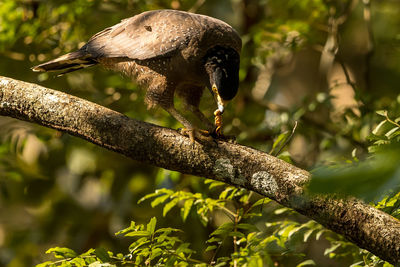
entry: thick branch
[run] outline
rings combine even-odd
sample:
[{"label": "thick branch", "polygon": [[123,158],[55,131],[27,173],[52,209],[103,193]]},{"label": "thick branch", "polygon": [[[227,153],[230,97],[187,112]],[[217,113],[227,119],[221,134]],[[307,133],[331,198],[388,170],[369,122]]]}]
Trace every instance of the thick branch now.
[{"label": "thick branch", "polygon": [[305,171],[260,151],[240,145],[223,142],[197,143],[192,147],[189,139],[170,129],[135,120],[96,104],[56,91],[36,85],[0,76],[0,115],[8,116],[36,123],[75,135],[98,145],[125,155],[135,160],[172,170],[226,182],[231,185],[243,187],[270,198],[315,220],[330,229],[345,236],[349,240],[392,263],[400,263],[400,222],[391,216],[357,200],[339,200],[327,197],[311,197],[305,195],[304,189],[311,176]]}]

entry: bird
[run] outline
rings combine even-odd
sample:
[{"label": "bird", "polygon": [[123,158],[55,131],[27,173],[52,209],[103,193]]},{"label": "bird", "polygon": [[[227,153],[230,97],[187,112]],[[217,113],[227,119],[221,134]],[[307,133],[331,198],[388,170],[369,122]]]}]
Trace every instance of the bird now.
[{"label": "bird", "polygon": [[[32,68],[35,72],[59,71],[60,75],[96,65],[100,65],[112,71],[121,72],[130,78],[146,90],[145,101],[149,109],[158,106],[162,108],[183,125],[181,133],[189,137],[192,143],[202,136],[222,137],[222,115],[228,102],[236,96],[239,86],[239,72],[242,43],[240,36],[236,30],[228,24],[218,19],[209,16],[176,10],[163,9],[147,11],[126,19],[93,35],[79,50],[74,51]],[[199,110],[199,103],[206,87],[212,93],[217,108],[214,113],[215,117],[215,125]],[[197,129],[194,123],[189,120],[175,108],[174,101],[175,95],[181,98],[185,109],[193,113],[206,129]]]}]

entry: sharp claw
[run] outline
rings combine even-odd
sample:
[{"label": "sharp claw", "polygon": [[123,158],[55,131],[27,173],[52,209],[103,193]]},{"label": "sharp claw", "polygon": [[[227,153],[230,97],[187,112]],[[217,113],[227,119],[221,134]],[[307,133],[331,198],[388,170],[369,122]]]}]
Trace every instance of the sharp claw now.
[{"label": "sharp claw", "polygon": [[199,140],[204,140],[209,141],[209,138],[213,135],[208,131],[204,130],[192,129],[185,128],[181,128],[177,130],[183,135],[189,137],[190,141],[190,142],[194,148],[195,141],[196,139]]},{"label": "sharp claw", "polygon": [[200,133],[205,136],[210,136],[210,131],[204,130],[198,129],[200,130],[196,130],[196,132]]}]

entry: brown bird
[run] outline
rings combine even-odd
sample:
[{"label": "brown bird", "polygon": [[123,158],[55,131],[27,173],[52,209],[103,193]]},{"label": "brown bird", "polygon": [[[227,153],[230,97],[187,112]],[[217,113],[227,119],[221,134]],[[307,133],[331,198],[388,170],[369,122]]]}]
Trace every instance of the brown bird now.
[{"label": "brown bird", "polygon": [[[35,71],[62,71],[62,74],[99,64],[109,69],[121,72],[134,79],[146,89],[146,102],[149,108],[159,105],[170,114],[184,126],[183,133],[190,136],[193,143],[198,134],[217,136],[222,135],[220,122],[226,103],[236,95],[238,90],[241,43],[241,38],[235,30],[223,21],[208,16],[173,10],[155,10],[142,13],[127,19],[92,36],[88,42],[78,50],[31,68]],[[215,113],[216,119],[216,128],[199,109],[199,102],[206,86],[213,95],[218,107]],[[175,92],[182,99],[187,109],[197,116],[204,125],[208,131],[196,130],[193,124],[174,108],[174,96]]]}]

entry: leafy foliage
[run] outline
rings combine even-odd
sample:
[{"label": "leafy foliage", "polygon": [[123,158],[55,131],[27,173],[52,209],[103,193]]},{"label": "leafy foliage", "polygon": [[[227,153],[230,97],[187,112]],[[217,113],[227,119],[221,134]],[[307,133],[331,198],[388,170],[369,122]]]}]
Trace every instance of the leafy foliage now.
[{"label": "leafy foliage", "polygon": [[223,211],[228,221],[220,224],[211,232],[204,248],[204,253],[211,253],[209,263],[192,257],[195,251],[189,248],[189,243],[183,242],[177,234],[183,231],[173,228],[156,228],[157,220],[155,216],[145,225],[132,222],[130,226],[115,233],[125,237],[137,239],[129,247],[129,253],[125,254],[108,251],[102,248],[92,249],[83,254],[79,255],[69,248],[51,248],[46,253],[53,253],[58,260],[41,263],[37,267],[52,266],[73,266],[79,262],[80,266],[86,266],[90,264],[104,264],[98,266],[118,266],[122,265],[147,266],[159,265],[164,266],[184,266],[188,265],[197,266],[261,266],[265,264],[272,265],[279,259],[284,259],[296,262],[297,266],[308,266],[315,265],[314,261],[301,252],[298,246],[313,239],[320,240],[323,235],[330,244],[323,253],[330,258],[342,258],[348,256],[359,260],[355,266],[370,266],[367,264],[378,264],[385,263],[385,266],[392,266],[363,250],[359,250],[356,246],[311,220],[301,223],[289,219],[295,212],[287,208],[275,207],[273,214],[278,215],[284,215],[286,219],[264,223],[262,218],[264,209],[270,201],[267,197],[255,199],[254,193],[228,186],[223,183],[210,180],[205,181],[211,191],[219,188],[218,198],[212,198],[196,193],[160,189],[143,197],[139,202],[152,199],[150,205],[154,207],[162,204],[164,217],[175,207],[179,208],[182,221],[187,220],[190,212],[205,226],[209,225],[214,212]]},{"label": "leafy foliage", "polygon": [[122,235],[125,237],[137,238],[138,239],[129,245],[129,253],[125,255],[121,253],[115,254],[102,248],[92,249],[80,255],[68,248],[63,248],[57,247],[49,249],[46,253],[52,253],[57,260],[53,262],[49,261],[36,265],[37,267],[54,266],[146,266],[152,266],[156,265],[169,266],[186,266],[188,262],[193,261],[190,256],[194,251],[188,248],[189,244],[183,242],[173,234],[181,230],[170,228],[162,228],[156,229],[157,218],[153,217],[147,225],[137,225],[133,221],[130,226],[116,233],[116,235]]}]

